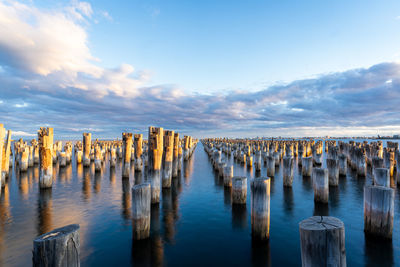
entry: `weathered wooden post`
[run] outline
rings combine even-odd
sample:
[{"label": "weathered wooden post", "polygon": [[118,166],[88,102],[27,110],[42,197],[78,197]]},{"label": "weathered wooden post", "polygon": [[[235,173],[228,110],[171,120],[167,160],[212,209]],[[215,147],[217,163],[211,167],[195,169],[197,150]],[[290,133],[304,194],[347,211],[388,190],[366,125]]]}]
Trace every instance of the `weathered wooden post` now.
[{"label": "weathered wooden post", "polygon": [[81,150],[77,150],[75,154],[76,159],[76,163],[79,164],[81,164],[83,159],[83,151]]},{"label": "weathered wooden post", "polygon": [[83,133],[83,166],[86,167],[90,167],[90,162],[91,144],[91,133]]},{"label": "weathered wooden post", "polygon": [[135,171],[142,171],[143,167],[143,162],[142,158],[143,150],[143,135],[141,134],[135,134],[134,137],[135,156]]},{"label": "weathered wooden post", "polygon": [[172,173],[172,177],[178,177],[178,173],[179,169],[178,167],[179,163],[179,144],[180,142],[179,137],[179,133],[175,133],[174,135],[174,139],[173,156],[173,160]]},{"label": "weathered wooden post", "polygon": [[256,152],[254,166],[255,164],[255,170],[256,172],[260,172],[261,171],[262,161],[262,154],[261,150],[260,150]]},{"label": "weathered wooden post", "polygon": [[172,172],[173,159],[174,139],[174,131],[166,131],[168,130],[164,131],[164,156],[165,154],[164,161],[164,168],[162,178],[162,187],[165,188],[170,188],[171,186]]},{"label": "weathered wooden post", "polygon": [[267,156],[267,176],[270,177],[274,177],[275,175],[275,159],[271,154]]},{"label": "weathered wooden post", "polygon": [[58,267],[66,266],[71,267],[80,267],[80,248],[79,225],[75,224],[72,224],[52,231],[44,234],[36,238],[33,242],[33,267],[47,267],[51,266]]},{"label": "weathered wooden post", "polygon": [[380,186],[375,186],[369,185],[364,187],[364,231],[369,234],[389,239],[393,238],[392,237],[393,226],[394,210],[394,198],[395,194],[394,189],[388,187]]},{"label": "weathered wooden post", "polygon": [[346,176],[347,174],[347,156],[345,154],[341,154],[338,156],[339,162],[339,175],[342,176]]},{"label": "weathered wooden post", "polygon": [[247,178],[245,177],[233,177],[232,180],[232,203],[237,204],[246,204],[247,192]]},{"label": "weathered wooden post", "polygon": [[161,171],[162,160],[163,150],[163,128],[149,127],[149,136],[148,140],[149,144],[148,161],[148,178],[150,179],[151,187],[151,203],[160,203]]},{"label": "weathered wooden post", "polygon": [[367,169],[365,157],[363,150],[361,148],[357,148],[355,151],[356,163],[357,175],[361,177],[365,177],[366,175],[366,167]]},{"label": "weathered wooden post", "polygon": [[224,186],[227,187],[232,187],[233,170],[233,165],[228,165],[230,166],[225,166],[223,172]]},{"label": "weathered wooden post", "polygon": [[339,184],[339,161],[336,159],[332,159],[328,158],[326,161],[327,165],[329,181],[329,185],[332,186],[338,186]]},{"label": "weathered wooden post", "polygon": [[0,169],[1,174],[0,185],[0,196],[1,194],[1,188],[5,186],[5,174],[3,180],[3,163],[5,156],[4,150],[3,147],[4,145],[5,129],[3,125],[4,124],[0,124],[0,164],[1,162]]},{"label": "weathered wooden post", "polygon": [[311,177],[312,173],[313,165],[312,157],[303,157],[302,160],[302,175],[305,177]]},{"label": "weathered wooden post", "polygon": [[133,221],[133,239],[136,240],[147,239],[150,235],[150,222],[151,200],[151,184],[147,183],[137,185],[133,186],[132,191],[132,199],[133,215],[132,213]]},{"label": "weathered wooden post", "polygon": [[28,167],[33,167],[34,165],[34,147],[32,146],[28,146],[29,150],[28,163]]},{"label": "weathered wooden post", "polygon": [[67,161],[66,154],[65,152],[60,152],[58,157],[59,159],[59,166],[61,167],[65,167],[67,165]]},{"label": "weathered wooden post", "polygon": [[293,162],[294,161],[293,157],[285,157],[287,156],[283,157],[283,185],[291,187],[292,185],[294,173],[294,169]]},{"label": "weathered wooden post", "polygon": [[129,178],[130,172],[131,155],[132,145],[132,133],[122,133],[123,149],[124,160],[123,165],[122,177],[127,178]]},{"label": "weathered wooden post", "polygon": [[379,186],[390,187],[390,173],[389,169],[385,168],[376,168],[374,172],[373,183],[373,185]]},{"label": "weathered wooden post", "polygon": [[301,245],[301,252],[302,266],[305,267],[335,266],[340,267],[346,267],[345,234],[345,228],[343,222],[335,217],[321,216],[314,216],[300,222],[299,226]]},{"label": "weathered wooden post", "polygon": [[39,182],[40,188],[48,188],[52,187],[53,163],[53,158],[52,154],[53,148],[53,128],[47,128],[41,127],[38,133],[39,148],[40,166]]},{"label": "weathered wooden post", "polygon": [[110,153],[110,167],[115,167],[116,165],[117,157],[116,150],[115,148],[111,148]]},{"label": "weathered wooden post", "polygon": [[183,155],[184,160],[187,161],[189,158],[189,143],[190,141],[189,136],[184,136],[184,140]]},{"label": "weathered wooden post", "polygon": [[26,172],[28,170],[29,162],[29,148],[30,147],[26,146],[23,148],[22,149],[20,161],[19,170],[22,172]]},{"label": "weathered wooden post", "polygon": [[[10,158],[11,148],[11,130],[8,130],[7,136],[6,140],[2,149],[2,153],[0,157],[2,162],[1,166],[1,187],[5,186],[6,179],[9,175],[10,164],[10,160],[13,160]],[[1,125],[0,128],[0,141],[4,139],[1,138],[2,133],[1,132]],[[0,146],[1,148],[1,143]]]},{"label": "weathered wooden post", "polygon": [[252,237],[257,240],[261,240],[264,241],[269,239],[270,213],[270,178],[264,178],[260,177],[254,179],[251,183],[251,215],[252,233]]},{"label": "weathered wooden post", "polygon": [[313,177],[312,177],[314,192],[314,200],[315,202],[328,203],[329,197],[329,186],[328,171],[327,169],[319,168],[314,168],[313,171]]}]

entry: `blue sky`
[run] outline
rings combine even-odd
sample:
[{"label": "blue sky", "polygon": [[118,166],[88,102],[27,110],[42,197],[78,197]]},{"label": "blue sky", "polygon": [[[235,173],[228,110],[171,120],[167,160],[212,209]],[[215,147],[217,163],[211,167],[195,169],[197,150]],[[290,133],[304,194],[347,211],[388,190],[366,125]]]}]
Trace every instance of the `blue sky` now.
[{"label": "blue sky", "polygon": [[[2,94],[0,98],[0,118],[5,125],[23,135],[34,133],[39,126],[46,124],[59,129],[60,136],[79,136],[81,130],[92,130],[100,136],[119,136],[122,130],[144,131],[148,125],[158,125],[201,136],[214,135],[244,136],[267,135],[300,135],[388,134],[400,132],[400,125],[395,115],[397,108],[387,96],[396,97],[400,94],[397,82],[400,56],[400,1],[86,1],[0,1],[0,34],[0,78]],[[72,109],[77,110],[72,120],[64,124],[58,122],[70,114]],[[345,112],[332,112],[336,108],[356,112],[352,115]],[[21,115],[17,120],[11,113]]]}]

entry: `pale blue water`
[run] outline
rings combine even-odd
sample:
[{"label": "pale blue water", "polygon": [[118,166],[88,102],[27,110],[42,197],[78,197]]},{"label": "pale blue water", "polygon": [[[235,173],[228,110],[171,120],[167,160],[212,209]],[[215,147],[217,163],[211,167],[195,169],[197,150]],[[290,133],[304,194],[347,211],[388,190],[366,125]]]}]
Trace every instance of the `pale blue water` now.
[{"label": "pale blue water", "polygon": [[[265,244],[253,244],[251,239],[250,208],[250,189],[248,193],[248,203],[245,208],[231,205],[230,192],[224,189],[222,180],[217,177],[200,142],[190,161],[185,164],[180,177],[173,180],[171,189],[162,191],[162,200],[159,206],[152,206],[151,239],[132,244],[131,214],[131,200],[130,189],[135,182],[141,181],[144,177],[137,175],[127,180],[121,179],[121,162],[117,167],[114,176],[106,166],[101,174],[94,174],[90,169],[86,170],[74,163],[63,170],[57,170],[52,191],[39,191],[38,186],[38,169],[30,169],[26,175],[21,176],[14,171],[1,195],[0,204],[0,266],[31,266],[32,241],[35,237],[50,230],[72,223],[80,223],[81,251],[81,266],[127,266],[131,265],[204,266],[228,265],[283,266],[301,265],[298,222],[313,215],[330,215],[341,219],[345,225],[347,262],[349,266],[400,266],[400,195],[396,188],[393,240],[388,242],[366,239],[363,230],[363,185],[372,183],[370,175],[366,178],[357,178],[350,170],[346,178],[341,178],[339,188],[330,190],[330,200],[328,205],[314,205],[313,192],[310,178],[302,178],[296,163],[293,189],[284,189],[282,183],[282,170],[278,167],[271,184],[271,199],[270,242]],[[249,184],[255,172],[235,163],[232,156],[229,160],[234,164],[234,175],[247,175]],[[265,165],[260,175],[266,175]]]}]

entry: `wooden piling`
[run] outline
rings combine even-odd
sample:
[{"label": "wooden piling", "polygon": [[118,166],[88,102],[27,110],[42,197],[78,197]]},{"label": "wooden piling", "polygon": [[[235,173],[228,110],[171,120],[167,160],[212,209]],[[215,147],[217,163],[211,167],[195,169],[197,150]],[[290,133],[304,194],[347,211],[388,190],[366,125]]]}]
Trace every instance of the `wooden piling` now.
[{"label": "wooden piling", "polygon": [[89,167],[90,165],[90,161],[91,161],[90,157],[91,151],[91,133],[83,133],[83,166],[85,167]]},{"label": "wooden piling", "polygon": [[245,177],[233,177],[232,180],[232,203],[237,204],[244,204],[246,203],[247,193],[247,178]]},{"label": "wooden piling", "polygon": [[252,233],[252,237],[256,240],[260,240],[264,241],[269,239],[270,213],[270,178],[259,177],[254,179],[251,183],[251,217]]},{"label": "wooden piling", "polygon": [[133,211],[132,215],[133,219],[133,239],[136,240],[147,239],[150,235],[150,223],[151,201],[151,184],[147,183],[137,185],[133,186],[132,191],[132,205]]},{"label": "wooden piling", "polygon": [[302,160],[302,176],[307,177],[311,177],[312,173],[313,165],[312,157],[303,157]]},{"label": "wooden piling", "polygon": [[374,170],[373,185],[386,187],[390,187],[390,170],[386,168],[377,168]]},{"label": "wooden piling", "polygon": [[46,267],[50,266],[59,267],[65,266],[72,267],[80,267],[80,248],[79,225],[75,224],[72,224],[52,231],[44,234],[36,238],[33,242],[33,267]]},{"label": "wooden piling", "polygon": [[143,162],[142,158],[143,150],[143,135],[141,134],[135,134],[134,137],[135,158],[135,164],[134,162],[135,170],[136,171],[142,171],[143,167]]},{"label": "wooden piling", "polygon": [[48,188],[52,187],[53,163],[53,158],[52,154],[53,148],[53,128],[47,128],[41,127],[38,133],[39,150],[40,166],[39,182],[40,188]]},{"label": "wooden piling", "polygon": [[339,175],[342,176],[346,176],[347,174],[347,156],[343,154],[341,154],[338,156],[339,162]]},{"label": "wooden piling", "polygon": [[178,173],[179,155],[179,144],[180,142],[179,137],[179,133],[175,133],[174,136],[173,154],[173,158],[172,173],[172,177],[178,177]]},{"label": "wooden piling", "polygon": [[313,175],[312,179],[314,192],[314,200],[315,202],[328,203],[329,197],[329,186],[328,171],[327,169],[319,168],[314,168],[313,171],[312,175]]},{"label": "wooden piling", "polygon": [[132,133],[125,133],[127,132],[123,133],[122,132],[123,150],[123,156],[124,158],[122,176],[124,178],[129,178],[130,173],[130,169],[132,144]]},{"label": "wooden piling", "polygon": [[162,187],[165,188],[170,188],[171,186],[172,173],[173,161],[174,140],[174,131],[166,131],[168,130],[164,131],[164,166],[162,178]]},{"label": "wooden piling", "polygon": [[344,267],[346,266],[345,235],[345,230],[343,222],[335,217],[321,216],[314,216],[300,222],[299,226],[301,245],[301,251],[302,267],[319,267],[321,266]]},{"label": "wooden piling", "polygon": [[151,185],[151,203],[160,203],[161,174],[161,170],[163,150],[163,128],[158,128],[150,126],[149,129],[149,136],[148,140],[149,144],[148,149],[149,149],[148,156],[148,177],[150,181]]},{"label": "wooden piling", "polygon": [[[5,186],[6,179],[9,175],[10,163],[12,160],[10,156],[11,150],[11,130],[8,130],[6,140],[2,149],[2,155],[0,156],[1,160],[1,187]],[[0,128],[0,140],[2,140],[1,137],[1,125]]]},{"label": "wooden piling", "polygon": [[326,161],[328,171],[329,183],[330,186],[338,186],[339,184],[339,161],[336,159],[332,159],[328,158]]},{"label": "wooden piling", "polygon": [[228,165],[230,166],[225,166],[223,172],[224,186],[227,187],[232,187],[233,170],[233,165]]},{"label": "wooden piling", "polygon": [[270,177],[274,177],[275,175],[275,159],[271,154],[267,156],[267,176]]},{"label": "wooden piling", "polygon": [[293,157],[289,157],[285,156],[284,158],[283,156],[283,185],[286,186],[291,187],[292,185],[294,173],[294,168],[293,164],[294,160]]}]

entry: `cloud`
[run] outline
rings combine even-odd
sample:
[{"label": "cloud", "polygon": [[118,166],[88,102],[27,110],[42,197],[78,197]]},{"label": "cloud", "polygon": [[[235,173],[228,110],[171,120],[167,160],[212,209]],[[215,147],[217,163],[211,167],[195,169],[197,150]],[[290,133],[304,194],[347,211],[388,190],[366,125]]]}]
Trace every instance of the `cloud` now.
[{"label": "cloud", "polygon": [[52,126],[57,138],[81,138],[80,132],[92,130],[94,138],[119,138],[122,131],[145,132],[150,124],[197,136],[261,136],[346,135],[379,134],[400,132],[400,124],[398,100],[400,96],[400,65],[396,63],[381,63],[370,67],[320,75],[315,77],[267,87],[259,91],[236,90],[215,94],[189,94],[174,84],[148,85],[148,73],[136,71],[132,65],[124,63],[117,67],[108,69],[98,66],[99,59],[93,56],[89,48],[86,24],[90,22],[95,12],[88,3],[74,2],[69,6],[58,10],[44,10],[16,2],[8,3],[0,2],[0,94],[2,103],[0,107],[0,123],[22,135],[26,133],[35,135],[40,126]]}]

